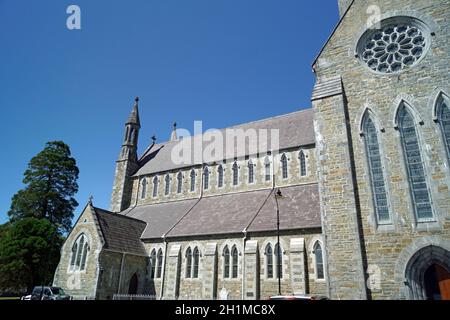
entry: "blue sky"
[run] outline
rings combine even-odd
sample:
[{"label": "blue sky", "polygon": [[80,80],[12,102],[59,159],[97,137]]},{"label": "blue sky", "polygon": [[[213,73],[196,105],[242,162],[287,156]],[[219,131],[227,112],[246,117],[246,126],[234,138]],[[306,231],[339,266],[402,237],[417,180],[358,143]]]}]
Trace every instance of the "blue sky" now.
[{"label": "blue sky", "polygon": [[[192,131],[194,120],[203,120],[203,129],[224,127],[294,111],[310,106],[311,91],[314,81],[310,65],[338,21],[337,0],[302,1],[298,0],[135,0],[128,1],[48,0],[33,1],[15,0],[0,0],[0,141],[2,149],[0,160],[0,223],[6,222],[11,198],[22,186],[23,173],[30,159],[43,148],[47,141],[62,140],[69,144],[80,169],[77,217],[92,193],[95,206],[109,208],[115,164],[123,137],[125,121],[131,109],[135,95],[140,97],[141,128],[139,147],[141,152],[148,146],[154,134],[159,141],[168,140],[173,121]],[[82,29],[69,31],[66,27],[66,9],[71,3],[81,7]]]}]

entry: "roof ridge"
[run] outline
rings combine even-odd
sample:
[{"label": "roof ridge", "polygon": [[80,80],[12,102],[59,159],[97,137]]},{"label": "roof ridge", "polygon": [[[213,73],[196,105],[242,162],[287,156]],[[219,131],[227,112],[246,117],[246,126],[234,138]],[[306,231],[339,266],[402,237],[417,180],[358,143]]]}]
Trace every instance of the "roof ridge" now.
[{"label": "roof ridge", "polygon": [[[102,213],[106,214],[110,214],[111,216],[115,216],[128,219],[133,220],[137,222],[148,224],[144,221],[136,218],[131,217],[118,213],[116,213],[96,207],[93,207],[97,215],[98,214]],[[100,211],[97,211],[98,210]]]},{"label": "roof ridge", "polygon": [[250,122],[243,123],[224,128],[218,129],[221,130],[229,129],[249,124],[262,122],[274,119],[277,119],[289,116],[294,114],[301,113],[314,110],[311,106],[307,108],[291,112],[284,114],[274,116],[262,119],[250,121]]},{"label": "roof ridge", "polygon": [[[253,120],[248,122],[237,124],[231,126],[220,128],[211,128],[206,130],[201,133],[194,135],[192,135],[185,138],[191,138],[203,135],[209,130],[216,130],[220,131],[221,130],[232,129],[237,127],[255,123],[258,123],[270,120],[277,119],[289,116],[290,115],[301,113],[315,110],[311,107],[308,107],[303,109],[283,114],[265,118],[257,120]],[[166,141],[157,143],[155,146],[164,146],[171,143],[177,143],[183,140],[170,141],[172,140],[168,140]],[[149,146],[144,153],[143,155],[149,151]]]}]

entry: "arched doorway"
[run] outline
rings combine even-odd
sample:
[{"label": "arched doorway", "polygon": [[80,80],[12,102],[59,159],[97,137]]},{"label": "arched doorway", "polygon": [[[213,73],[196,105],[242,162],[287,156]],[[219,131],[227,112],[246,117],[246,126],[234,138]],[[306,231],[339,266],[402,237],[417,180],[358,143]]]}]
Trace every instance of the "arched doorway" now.
[{"label": "arched doorway", "polygon": [[438,264],[432,264],[426,271],[424,275],[424,282],[425,286],[426,296],[428,300],[450,300],[450,273],[443,267]]},{"label": "arched doorway", "polygon": [[407,265],[405,274],[406,278],[406,285],[408,286],[410,293],[410,299],[419,300],[450,300],[450,252],[440,247],[431,245],[418,250],[409,261]]},{"label": "arched doorway", "polygon": [[134,273],[130,280],[129,285],[128,294],[133,294],[131,295],[137,294],[138,284],[138,277],[136,273]]}]

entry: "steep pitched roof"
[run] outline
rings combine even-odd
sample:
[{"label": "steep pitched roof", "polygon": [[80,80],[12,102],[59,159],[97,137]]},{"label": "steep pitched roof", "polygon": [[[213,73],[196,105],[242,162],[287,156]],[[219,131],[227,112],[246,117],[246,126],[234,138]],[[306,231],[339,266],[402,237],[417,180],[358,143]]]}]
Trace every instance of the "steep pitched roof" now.
[{"label": "steep pitched roof", "polygon": [[145,221],[147,225],[141,237],[143,239],[154,239],[161,238],[194,206],[198,199],[187,200],[170,202],[150,205],[139,206],[122,212],[123,215]]},{"label": "steep pitched roof", "polygon": [[145,222],[101,209],[94,207],[95,212],[103,237],[105,241],[104,248],[120,252],[142,255],[146,255],[146,254],[143,244],[140,240],[142,234],[146,226]]},{"label": "steep pitched roof", "polygon": [[[276,231],[276,206],[273,189],[268,189],[204,197],[200,199],[193,199],[141,206],[128,209],[118,215],[133,220],[138,219],[147,223],[145,229],[140,236],[141,239],[159,239],[164,236],[168,238],[213,235],[219,235],[243,233],[245,232]],[[280,216],[280,230],[289,230],[315,228],[321,228],[321,223],[318,188],[318,184],[307,184],[280,188],[284,198],[279,200]],[[136,242],[137,231],[132,234]]]},{"label": "steep pitched roof", "polygon": [[169,232],[167,236],[171,237],[227,234],[242,233],[259,210],[269,195],[271,191],[266,189],[258,191],[244,192],[207,197],[202,198],[198,204]]},{"label": "steep pitched roof", "polygon": [[[283,198],[279,200],[280,230],[302,229],[311,228],[321,228],[320,206],[318,184],[311,184],[305,185],[280,188]],[[273,192],[247,230],[250,232],[267,231],[276,230],[276,200]]]},{"label": "steep pitched roof", "polygon": [[[315,143],[315,137],[313,123],[314,109],[306,109],[304,110],[295,112],[284,115],[258,121],[251,122],[219,130],[225,138],[227,129],[242,130],[246,131],[251,128],[257,132],[262,129],[268,130],[275,129],[279,130],[279,149],[284,149],[308,145]],[[235,157],[242,157],[249,154],[251,150],[248,139],[246,139],[246,147],[242,150],[228,150],[224,142],[223,157],[219,158],[203,159],[199,161],[194,158],[193,151],[190,164],[179,164],[174,162],[172,158],[172,153],[177,151],[173,149],[181,143],[185,143],[191,146],[191,150],[194,150],[194,142],[197,137],[188,137],[181,141],[170,141],[154,145],[146,151],[140,160],[140,168],[134,176],[138,176],[173,170],[193,165],[198,165],[202,163],[208,163],[225,159],[232,159]],[[272,144],[270,131],[267,131],[267,139],[260,139],[263,141],[258,141],[260,154],[271,150]],[[203,140],[203,151],[211,143]]]}]

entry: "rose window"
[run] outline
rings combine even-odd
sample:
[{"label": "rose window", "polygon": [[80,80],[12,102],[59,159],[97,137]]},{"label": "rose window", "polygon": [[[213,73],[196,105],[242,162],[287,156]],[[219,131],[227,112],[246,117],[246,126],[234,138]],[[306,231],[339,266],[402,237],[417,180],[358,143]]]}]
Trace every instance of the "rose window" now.
[{"label": "rose window", "polygon": [[418,63],[425,54],[430,45],[429,32],[419,23],[415,23],[415,20],[409,19],[409,21],[405,21],[386,24],[379,29],[369,30],[361,39],[358,45],[358,55],[363,62],[372,70],[381,73],[397,73]]}]

